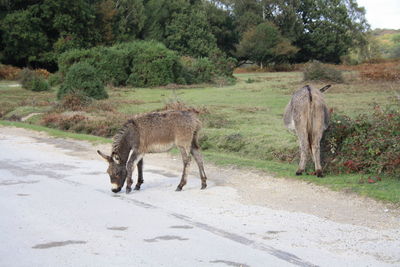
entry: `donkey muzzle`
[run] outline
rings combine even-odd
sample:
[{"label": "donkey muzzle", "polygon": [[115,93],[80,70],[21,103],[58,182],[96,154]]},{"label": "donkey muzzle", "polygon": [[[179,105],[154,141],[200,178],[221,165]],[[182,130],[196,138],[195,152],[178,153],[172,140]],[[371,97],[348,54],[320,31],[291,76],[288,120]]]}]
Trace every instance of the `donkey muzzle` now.
[{"label": "donkey muzzle", "polygon": [[112,186],[111,192],[112,190],[112,192],[117,193],[120,191],[121,191],[122,187],[118,186],[118,185],[113,183]]},{"label": "donkey muzzle", "polygon": [[121,191],[121,187],[115,189],[111,189],[112,192],[117,193]]}]

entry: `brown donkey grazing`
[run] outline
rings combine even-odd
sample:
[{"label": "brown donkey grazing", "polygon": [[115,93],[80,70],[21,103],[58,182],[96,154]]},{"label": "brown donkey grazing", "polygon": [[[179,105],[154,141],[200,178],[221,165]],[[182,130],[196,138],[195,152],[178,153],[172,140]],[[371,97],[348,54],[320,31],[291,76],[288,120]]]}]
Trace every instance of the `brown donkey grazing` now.
[{"label": "brown donkey grazing", "polygon": [[194,112],[188,111],[171,111],[155,112],[137,116],[126,122],[118,133],[114,137],[112,148],[111,156],[106,155],[99,151],[98,154],[108,161],[109,165],[107,172],[109,174],[112,186],[112,191],[115,193],[119,192],[127,179],[126,192],[131,192],[132,180],[132,174],[136,165],[138,168],[138,180],[134,189],[139,190],[143,180],[143,156],[147,153],[156,153],[169,151],[175,146],[180,150],[183,162],[183,172],[181,180],[176,191],[181,191],[183,187],[187,182],[188,169],[190,165],[192,155],[198,165],[202,184],[201,189],[206,189],[206,176],[203,165],[203,160],[199,150],[198,137],[198,133],[201,128],[201,123]]},{"label": "brown donkey grazing", "polygon": [[310,149],[315,166],[315,172],[318,177],[323,177],[320,160],[320,142],[324,132],[328,128],[329,122],[329,112],[324,100],[322,92],[326,91],[331,85],[328,85],[318,90],[306,85],[305,87],[301,88],[294,93],[289,103],[286,107],[284,117],[284,124],[289,130],[294,131],[298,138],[300,149],[300,158],[299,167],[295,175],[300,175],[304,172],[307,159],[307,154]]}]

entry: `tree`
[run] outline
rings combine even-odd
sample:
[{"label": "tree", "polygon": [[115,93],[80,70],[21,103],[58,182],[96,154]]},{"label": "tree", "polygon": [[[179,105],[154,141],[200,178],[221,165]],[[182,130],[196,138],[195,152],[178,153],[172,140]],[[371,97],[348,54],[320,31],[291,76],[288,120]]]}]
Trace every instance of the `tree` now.
[{"label": "tree", "polygon": [[116,22],[115,26],[116,30],[116,36],[118,41],[126,41],[136,39],[140,34],[143,29],[146,17],[144,9],[143,0],[115,0],[115,8],[117,12],[116,17]]},{"label": "tree", "polygon": [[23,66],[28,66],[33,62],[40,60],[41,56],[51,48],[47,35],[42,30],[40,26],[41,22],[39,18],[33,16],[31,10],[21,10],[9,14],[2,20],[1,27],[2,32],[3,60],[4,62]]},{"label": "tree", "polygon": [[294,59],[299,62],[309,61],[315,59],[327,62],[339,62],[341,57],[348,53],[349,49],[357,46],[359,47],[367,45],[366,38],[366,33],[369,28],[365,18],[365,9],[357,6],[356,0],[223,0],[219,1],[213,1],[225,6],[227,10],[232,10],[236,23],[238,31],[242,34],[259,23],[266,21],[271,22],[277,26],[284,37],[292,41],[294,45],[300,49]]},{"label": "tree", "polygon": [[195,57],[207,57],[213,50],[217,49],[216,40],[213,34],[209,30],[209,25],[207,21],[205,12],[201,10],[188,9],[183,12],[173,14],[171,23],[166,28],[166,38],[165,42],[168,48],[178,51],[180,54]]},{"label": "tree", "polygon": [[146,19],[145,24],[146,26],[143,30],[142,35],[142,39],[149,40],[155,40],[159,41],[164,42],[166,37],[166,27],[171,23],[173,14],[181,13],[191,5],[185,0],[149,0],[145,2],[145,13]]},{"label": "tree", "polygon": [[289,40],[281,35],[277,27],[271,23],[267,22],[260,24],[244,33],[242,39],[237,48],[237,55],[240,59],[253,61],[262,66],[272,62],[279,63],[286,61],[297,52],[296,48],[290,44]]},{"label": "tree", "polygon": [[56,62],[57,54],[72,48],[89,47],[98,43],[101,39],[95,23],[95,15],[94,6],[90,5],[87,0],[66,1],[60,0],[24,1],[18,0],[6,5],[7,13],[0,23],[1,45],[3,59],[6,63],[25,66],[29,64],[35,66],[46,67],[54,70],[56,67]]},{"label": "tree", "polygon": [[228,10],[222,8],[216,3],[206,1],[204,4],[205,12],[208,22],[210,26],[209,29],[216,39],[217,44],[218,48],[229,56],[233,56],[235,51],[235,47],[239,41],[239,34],[235,26],[234,18]]},{"label": "tree", "polygon": [[111,45],[115,41],[114,22],[116,18],[117,12],[114,0],[105,0],[96,4],[96,24],[99,28],[100,36],[102,36],[101,44]]},{"label": "tree", "polygon": [[351,47],[357,46],[366,45],[366,32],[369,27],[365,19],[365,12],[364,8],[359,8],[357,4],[354,0],[336,0],[318,1],[308,0],[306,1],[301,1],[300,10],[302,11],[301,18],[304,26],[304,30],[294,43],[300,50],[296,57],[297,61],[306,61],[312,59],[316,59],[321,61],[339,63],[341,56],[346,55]]}]

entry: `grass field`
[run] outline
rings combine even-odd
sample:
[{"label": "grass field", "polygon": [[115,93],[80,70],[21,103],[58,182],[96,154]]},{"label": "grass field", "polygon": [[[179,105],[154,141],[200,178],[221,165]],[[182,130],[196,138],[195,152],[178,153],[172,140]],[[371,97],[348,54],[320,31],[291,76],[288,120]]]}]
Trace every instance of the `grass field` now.
[{"label": "grass field", "polygon": [[[237,81],[235,85],[222,87],[178,88],[115,88],[109,89],[110,99],[96,102],[84,109],[74,113],[79,114],[92,123],[89,127],[102,127],[106,124],[116,130],[125,119],[134,114],[160,109],[170,103],[180,102],[200,110],[203,123],[201,142],[207,160],[221,165],[232,164],[237,166],[255,168],[282,177],[293,177],[298,163],[283,163],[275,159],[289,156],[297,149],[296,138],[284,128],[282,120],[283,111],[293,91],[303,85],[301,72],[257,73],[236,74]],[[370,111],[374,103],[383,106],[390,103],[395,97],[395,90],[400,88],[395,83],[368,83],[360,81],[354,72],[346,72],[347,83],[334,85],[326,94],[326,102],[332,110],[354,117],[361,113]],[[72,112],[60,109],[55,100],[55,91],[42,93],[33,93],[18,87],[9,87],[16,82],[0,82],[0,114],[3,118],[22,117],[34,112],[51,113],[68,118]],[[364,182],[368,176],[362,175],[342,174],[344,175],[330,175],[323,179],[305,176],[299,178],[315,183],[325,185],[335,190],[344,190],[400,204],[400,179],[385,179],[379,183],[371,184]],[[43,123],[44,114],[34,116],[27,121],[33,124]],[[87,132],[85,127],[68,126],[70,131]],[[326,84],[319,83],[311,85],[321,87]]]}]

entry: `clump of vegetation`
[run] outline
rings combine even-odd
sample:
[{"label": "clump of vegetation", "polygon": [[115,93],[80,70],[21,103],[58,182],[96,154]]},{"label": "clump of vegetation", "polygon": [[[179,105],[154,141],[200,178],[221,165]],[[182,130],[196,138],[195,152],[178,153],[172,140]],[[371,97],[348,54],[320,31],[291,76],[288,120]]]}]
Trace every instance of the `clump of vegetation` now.
[{"label": "clump of vegetation", "polygon": [[181,63],[183,67],[183,72],[182,74],[183,82],[190,84],[211,82],[216,72],[215,66],[213,64],[208,58],[201,58],[197,59],[189,57],[181,57]]},{"label": "clump of vegetation", "polygon": [[60,104],[61,104],[62,109],[75,111],[82,110],[89,105],[92,101],[93,100],[89,97],[80,92],[70,92],[66,94],[65,94],[62,99]]},{"label": "clump of vegetation", "polygon": [[13,66],[0,64],[0,80],[14,80],[18,79],[21,69]]},{"label": "clump of vegetation", "polygon": [[149,87],[168,84],[176,82],[180,72],[179,57],[176,53],[168,49],[160,43],[148,42],[142,42],[137,46],[132,46],[140,49],[129,53],[133,55],[131,65],[131,72],[127,81],[128,84],[139,87]]},{"label": "clump of vegetation", "polygon": [[62,77],[62,76],[58,71],[57,73],[51,74],[50,74],[48,78],[48,82],[50,86],[56,86],[61,84],[63,80]]},{"label": "clump of vegetation", "polygon": [[389,61],[378,64],[364,64],[357,67],[360,71],[360,76],[363,80],[370,81],[400,81],[400,62],[398,61]]},{"label": "clump of vegetation", "polygon": [[41,125],[48,127],[64,130],[70,131],[78,133],[90,134],[103,137],[110,137],[114,136],[123,123],[129,118],[126,115],[120,114],[105,113],[101,119],[91,119],[82,113],[64,114],[66,113],[48,113],[42,117],[41,121]]},{"label": "clump of vegetation", "polygon": [[375,106],[373,114],[366,114],[360,115],[355,120],[343,115],[333,114],[330,126],[323,139],[321,144],[322,154],[326,165],[326,169],[330,172],[362,173],[380,175],[384,175],[400,178],[400,112],[399,105],[395,105],[384,110],[380,106]]},{"label": "clump of vegetation", "polygon": [[61,86],[58,92],[57,97],[60,99],[69,94],[73,94],[77,96],[93,98],[94,99],[103,99],[108,98],[108,95],[98,73],[97,74],[96,69],[89,64],[85,62],[80,62],[82,63],[77,63],[72,66],[67,73],[64,82]]},{"label": "clump of vegetation", "polygon": [[242,150],[246,144],[245,139],[243,135],[239,133],[235,133],[222,137],[222,140],[218,143],[218,148],[224,151],[233,152],[238,152]]},{"label": "clump of vegetation", "polygon": [[21,71],[19,75],[21,84],[23,88],[33,91],[37,92],[42,91],[46,91],[50,89],[48,82],[44,79],[42,75],[35,71],[26,68]]},{"label": "clump of vegetation", "polygon": [[318,61],[313,61],[306,66],[303,72],[305,82],[306,81],[323,81],[330,82],[343,83],[344,81],[343,75],[341,71],[322,63]]},{"label": "clump of vegetation", "polygon": [[130,85],[140,87],[150,87],[171,84],[171,83],[184,84],[189,84],[207,82],[211,82],[216,75],[221,76],[232,76],[233,69],[234,65],[233,61],[220,53],[214,53],[211,58],[202,58],[196,59],[188,57],[181,59],[177,53],[167,48],[162,43],[151,41],[136,41],[116,45],[111,47],[97,47],[89,49],[78,49],[67,51],[60,56],[59,63],[59,72],[65,75],[74,63],[81,62],[86,62],[95,68],[104,83],[110,83],[117,86],[126,85]]}]

